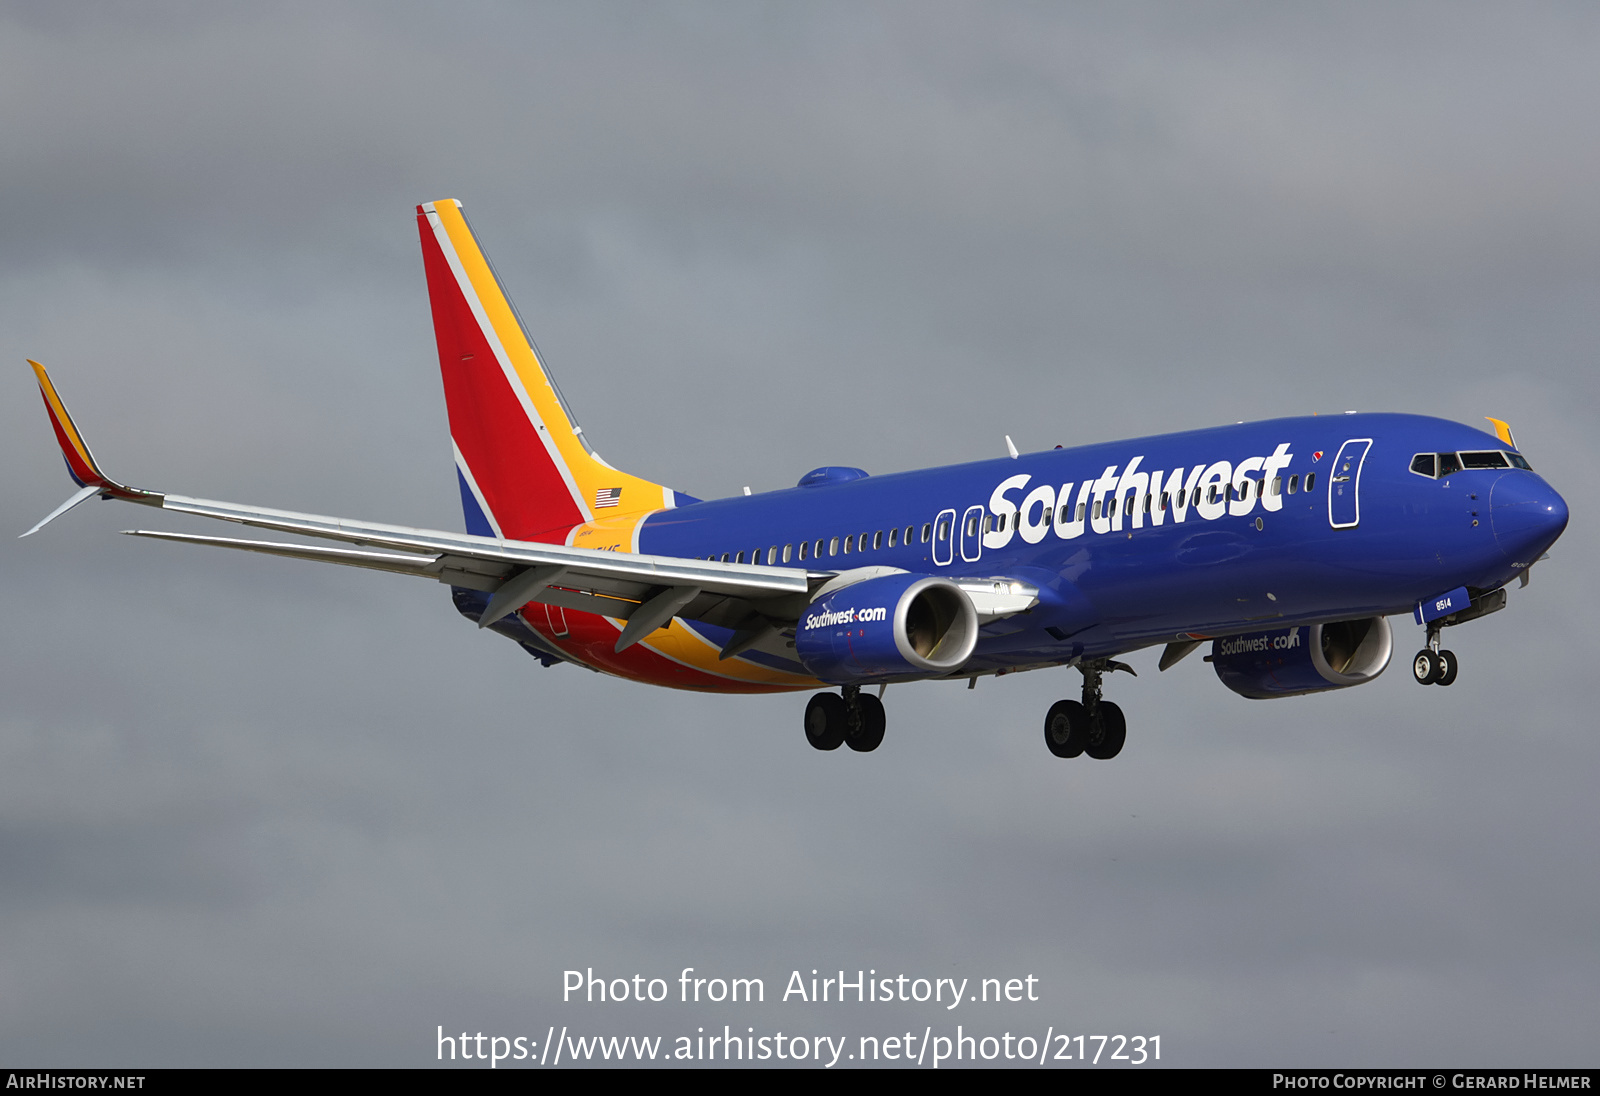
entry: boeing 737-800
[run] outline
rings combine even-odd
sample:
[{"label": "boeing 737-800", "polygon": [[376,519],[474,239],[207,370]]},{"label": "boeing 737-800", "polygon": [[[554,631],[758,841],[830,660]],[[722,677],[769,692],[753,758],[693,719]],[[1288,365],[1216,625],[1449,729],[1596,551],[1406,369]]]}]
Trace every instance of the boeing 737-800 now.
[{"label": "boeing 737-800", "polygon": [[417,215],[466,533],[425,530],[212,501],[125,486],[102,472],[42,366],[33,364],[57,439],[79,491],[31,531],[95,495],[334,543],[252,540],[132,529],[130,534],[390,571],[446,583],[459,613],[517,643],[547,667],[566,662],[651,684],[713,692],[814,691],[803,724],[814,748],[875,750],[885,734],[884,686],[1072,666],[1082,674],[1081,698],[1059,700],[1045,716],[1044,742],[1056,757],[1115,757],[1126,738],[1123,711],[1102,695],[1102,680],[1127,652],[1163,644],[1162,671],[1207,642],[1221,683],[1247,698],[1288,697],[1364,684],[1385,670],[1393,648],[1388,616],[1410,614],[1426,633],[1412,668],[1419,683],[1450,685],[1458,669],[1440,631],[1504,607],[1507,585],[1543,556],[1567,525],[1566,503],[1530,466],[1499,419],[1492,434],[1441,419],[1394,413],[1289,418],[1027,454],[946,467],[876,476],[852,467],[818,467],[789,489],[706,502],[613,468],[598,457],[571,415],[459,207],[447,199],[418,206]]}]

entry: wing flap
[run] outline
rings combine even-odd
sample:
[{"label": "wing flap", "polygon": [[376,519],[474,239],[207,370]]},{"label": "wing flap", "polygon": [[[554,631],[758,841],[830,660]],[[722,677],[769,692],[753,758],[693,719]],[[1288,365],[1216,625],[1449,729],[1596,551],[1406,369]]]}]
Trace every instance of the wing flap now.
[{"label": "wing flap", "polygon": [[316,545],[305,545],[146,530],[123,530],[124,534],[146,538],[211,546],[225,547],[290,558],[326,562],[433,578],[437,578],[439,557],[397,552],[383,552]]}]

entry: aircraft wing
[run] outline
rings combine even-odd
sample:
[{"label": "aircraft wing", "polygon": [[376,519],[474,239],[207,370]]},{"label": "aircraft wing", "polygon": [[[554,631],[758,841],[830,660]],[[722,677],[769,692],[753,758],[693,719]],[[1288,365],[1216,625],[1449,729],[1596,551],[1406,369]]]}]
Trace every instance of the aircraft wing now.
[{"label": "aircraft wing", "polygon": [[226,547],[414,575],[492,594],[479,625],[488,625],[533,600],[641,624],[630,641],[659,627],[674,615],[723,623],[755,613],[779,619],[794,619],[808,599],[814,578],[804,569],[686,559],[491,538],[283,511],[168,494],[158,496],[161,509],[341,543],[347,547],[251,540],[143,530],[128,530],[131,535]]},{"label": "aircraft wing", "polygon": [[[203,499],[128,487],[108,477],[99,467],[41,365],[31,361],[68,469],[80,490],[23,536],[28,536],[89,497],[115,498],[165,510],[337,543],[342,546],[245,539],[138,529],[125,531],[130,535],[367,568],[426,578],[491,594],[478,625],[486,627],[533,601],[626,621],[616,647],[619,652],[677,617],[708,622],[736,631],[722,655],[728,658],[770,631],[795,623],[816,589],[837,576],[835,572],[610,551],[367,522]],[[955,579],[972,601],[982,623],[1023,612],[1037,604],[1037,588],[1028,583],[983,577]]]},{"label": "aircraft wing", "polygon": [[22,536],[28,536],[89,497],[115,498],[172,511],[339,543],[347,547],[254,540],[145,530],[127,530],[130,535],[237,549],[406,574],[491,593],[479,626],[487,626],[533,600],[628,621],[617,644],[620,651],[677,616],[747,629],[763,621],[793,621],[804,607],[812,587],[833,575],[794,568],[718,562],[589,549],[365,522],[202,499],[128,487],[102,472],[41,364],[31,363],[77,493]]}]

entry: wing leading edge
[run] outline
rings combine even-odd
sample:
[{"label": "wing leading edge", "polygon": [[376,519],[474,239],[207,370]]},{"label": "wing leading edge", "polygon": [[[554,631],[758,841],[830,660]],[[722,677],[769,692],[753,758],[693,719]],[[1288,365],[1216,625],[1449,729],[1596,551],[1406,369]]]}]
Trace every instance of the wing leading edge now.
[{"label": "wing leading edge", "polygon": [[63,455],[79,491],[24,535],[30,535],[90,496],[116,498],[181,513],[350,545],[346,548],[143,530],[125,531],[134,536],[235,549],[412,575],[492,594],[481,624],[486,626],[533,600],[630,622],[617,642],[619,652],[676,616],[739,627],[759,618],[789,620],[797,617],[813,585],[831,575],[813,575],[802,569],[696,560],[485,537],[257,507],[131,488],[106,476],[90,453],[43,366],[32,362]]}]

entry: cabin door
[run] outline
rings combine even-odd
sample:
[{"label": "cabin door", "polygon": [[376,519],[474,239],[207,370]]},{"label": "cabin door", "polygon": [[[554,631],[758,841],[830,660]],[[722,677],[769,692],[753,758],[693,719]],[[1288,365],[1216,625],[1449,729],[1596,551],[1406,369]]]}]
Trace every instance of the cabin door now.
[{"label": "cabin door", "polygon": [[934,535],[932,555],[934,564],[938,566],[948,566],[952,563],[956,518],[955,509],[947,509],[940,512],[934,523]]},{"label": "cabin door", "polygon": [[1365,457],[1372,443],[1372,439],[1352,439],[1345,442],[1340,449],[1330,470],[1328,493],[1329,521],[1332,528],[1349,528],[1359,525],[1359,486],[1361,472]]},{"label": "cabin door", "polygon": [[988,512],[984,506],[976,505],[967,509],[962,519],[960,531],[960,552],[963,562],[977,562],[981,557],[983,545],[983,525]]}]

